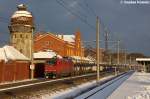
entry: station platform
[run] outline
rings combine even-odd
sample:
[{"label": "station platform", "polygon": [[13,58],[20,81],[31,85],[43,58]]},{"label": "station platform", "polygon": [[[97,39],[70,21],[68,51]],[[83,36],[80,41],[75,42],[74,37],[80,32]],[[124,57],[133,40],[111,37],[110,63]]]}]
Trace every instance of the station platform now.
[{"label": "station platform", "polygon": [[110,94],[112,95],[109,95],[107,99],[150,99],[150,73],[144,73],[136,72],[134,73],[124,82],[114,91]]}]

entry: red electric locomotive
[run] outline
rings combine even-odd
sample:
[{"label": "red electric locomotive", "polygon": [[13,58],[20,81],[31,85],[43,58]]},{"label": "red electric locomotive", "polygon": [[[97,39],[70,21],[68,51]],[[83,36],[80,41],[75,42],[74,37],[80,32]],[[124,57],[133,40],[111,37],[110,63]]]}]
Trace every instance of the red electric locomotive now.
[{"label": "red electric locomotive", "polygon": [[54,57],[46,61],[44,69],[44,74],[46,78],[53,78],[65,76],[69,76],[73,73],[74,69],[74,66],[72,60],[67,58],[60,58]]}]

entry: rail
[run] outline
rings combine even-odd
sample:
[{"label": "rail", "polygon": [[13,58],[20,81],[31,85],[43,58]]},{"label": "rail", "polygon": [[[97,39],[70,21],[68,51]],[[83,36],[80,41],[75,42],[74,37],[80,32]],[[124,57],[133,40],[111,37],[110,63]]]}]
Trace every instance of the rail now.
[{"label": "rail", "polygon": [[78,76],[70,77],[63,78],[50,80],[46,80],[38,82],[31,83],[23,85],[21,85],[17,86],[17,85],[12,87],[0,88],[0,92],[11,90],[21,88],[28,87],[32,86],[45,84],[50,83],[62,82],[68,80],[80,78],[85,77],[95,76],[96,74],[97,73],[92,73],[90,74],[82,75]]},{"label": "rail", "polygon": [[[96,90],[96,91],[85,97],[83,99],[87,99],[95,95],[97,93],[103,90],[103,89],[105,89],[106,87],[109,87],[111,85],[114,84],[115,82],[128,75],[133,73],[133,71],[129,71],[130,72],[123,73],[119,75],[110,79],[105,81],[105,82],[103,82],[103,84],[108,82],[107,82],[112,81],[111,83],[107,84],[103,87],[98,90]],[[114,80],[115,79],[115,80]],[[113,80],[113,81],[112,80]],[[102,85],[102,84],[101,84]],[[98,86],[97,86],[98,87]],[[94,88],[93,88],[94,89]],[[85,92],[86,93],[86,92]],[[83,93],[84,94],[84,93]],[[77,97],[78,97],[78,96]]]}]

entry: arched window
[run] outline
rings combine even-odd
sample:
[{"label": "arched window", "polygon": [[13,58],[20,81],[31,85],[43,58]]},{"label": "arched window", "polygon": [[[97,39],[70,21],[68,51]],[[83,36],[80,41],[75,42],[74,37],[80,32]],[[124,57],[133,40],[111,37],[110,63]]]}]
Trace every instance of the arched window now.
[{"label": "arched window", "polygon": [[20,50],[21,54],[23,51],[21,48]]},{"label": "arched window", "polygon": [[24,35],[20,34],[20,38],[23,38],[23,36]]}]

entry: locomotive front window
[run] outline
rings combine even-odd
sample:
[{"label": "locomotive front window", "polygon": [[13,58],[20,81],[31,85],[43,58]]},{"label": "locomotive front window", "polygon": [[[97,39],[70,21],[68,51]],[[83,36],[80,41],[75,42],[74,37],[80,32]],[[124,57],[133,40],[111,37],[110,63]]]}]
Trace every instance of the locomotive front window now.
[{"label": "locomotive front window", "polygon": [[49,65],[53,65],[56,64],[56,58],[51,58],[51,59],[47,61],[48,66]]}]

